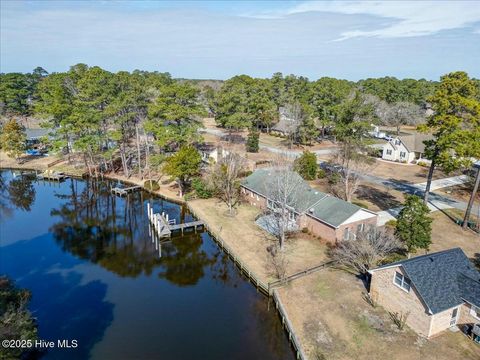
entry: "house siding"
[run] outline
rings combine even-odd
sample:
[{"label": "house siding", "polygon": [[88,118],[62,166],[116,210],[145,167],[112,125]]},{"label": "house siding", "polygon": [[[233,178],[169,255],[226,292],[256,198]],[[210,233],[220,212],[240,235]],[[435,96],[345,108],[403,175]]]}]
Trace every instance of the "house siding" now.
[{"label": "house siding", "polygon": [[460,325],[463,324],[480,323],[480,319],[477,318],[470,314],[471,306],[470,304],[466,303],[461,306],[460,312],[460,316],[458,322],[456,323]]},{"label": "house siding", "polygon": [[409,314],[405,323],[413,330],[423,336],[428,337],[430,333],[430,324],[432,320],[432,316],[428,314],[428,310],[423,303],[416,289],[412,285],[409,292],[407,292],[395,285],[393,281],[396,270],[405,276],[405,274],[400,266],[397,267],[378,270],[372,273],[370,288],[370,294],[376,302],[390,312],[402,314]]},{"label": "house siding", "polygon": [[[415,152],[411,152],[406,148],[402,142],[394,146],[390,141],[384,145],[382,152],[382,159],[393,161],[407,162],[408,163],[415,161]],[[401,152],[405,152],[405,157],[401,157]],[[390,150],[392,154],[387,154],[388,150]],[[397,138],[392,141],[397,142]]]}]

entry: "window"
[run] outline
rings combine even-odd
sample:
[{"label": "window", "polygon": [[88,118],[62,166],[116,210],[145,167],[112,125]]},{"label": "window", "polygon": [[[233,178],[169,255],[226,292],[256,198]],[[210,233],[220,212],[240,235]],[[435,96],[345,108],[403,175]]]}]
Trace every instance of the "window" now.
[{"label": "window", "polygon": [[470,311],[470,315],[471,315],[476,318],[480,320],[480,308],[473,305],[472,304]]},{"label": "window", "polygon": [[250,196],[253,198],[254,197],[254,193],[252,192],[250,192]]},{"label": "window", "polygon": [[400,158],[405,158],[406,156],[406,152],[400,152]]},{"label": "window", "polygon": [[294,221],[295,221],[295,213],[293,211],[289,211],[289,220]]},{"label": "window", "polygon": [[256,200],[260,200],[259,197],[258,193],[256,196]]},{"label": "window", "polygon": [[359,224],[357,226],[357,233],[364,231],[365,227],[365,224],[363,223]]},{"label": "window", "polygon": [[392,154],[392,150],[391,149],[387,149],[386,152],[387,155],[391,155]]},{"label": "window", "polygon": [[400,273],[399,272],[395,272],[394,281],[395,284],[404,290],[408,292],[409,292],[410,288],[410,280],[404,276]]},{"label": "window", "polygon": [[349,228],[345,228],[344,233],[343,239],[345,240],[349,240],[350,238],[350,230]]}]

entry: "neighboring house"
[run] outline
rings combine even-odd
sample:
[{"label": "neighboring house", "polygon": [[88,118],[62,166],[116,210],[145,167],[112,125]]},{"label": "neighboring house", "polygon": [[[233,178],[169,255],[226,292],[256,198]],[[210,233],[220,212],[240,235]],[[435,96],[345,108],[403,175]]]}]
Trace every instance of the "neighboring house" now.
[{"label": "neighboring house", "polygon": [[372,299],[391,313],[408,314],[406,324],[420,335],[428,338],[436,335],[449,328],[465,324],[480,323],[480,273],[473,266],[459,247],[448,250],[407,259],[382,266],[369,271],[371,275],[370,292]]},{"label": "neighboring house", "polygon": [[229,154],[229,151],[221,147],[217,147],[214,145],[210,145],[206,144],[208,145],[203,145],[199,147],[199,151],[201,155],[203,161],[208,164],[209,163],[213,162],[214,163],[218,162],[218,161]]},{"label": "neighboring house", "polygon": [[[287,227],[298,229],[308,228],[314,234],[330,242],[342,240],[354,239],[357,231],[363,229],[367,226],[377,226],[377,214],[350,203],[311,188],[298,174],[293,174],[299,178],[294,182],[299,184],[289,198],[289,218],[291,222]],[[276,210],[275,202],[269,196],[271,192],[271,181],[275,176],[275,170],[271,168],[258,169],[244,180],[241,185],[243,197],[252,205],[265,209]]]},{"label": "neighboring house", "polygon": [[297,122],[292,118],[290,116],[288,113],[287,109],[284,107],[280,107],[279,110],[279,120],[271,129],[272,131],[281,135],[287,136],[288,135],[295,131],[298,126]]},{"label": "neighboring house", "polygon": [[389,141],[383,146],[382,155],[382,159],[393,161],[409,163],[414,162],[412,161],[422,159],[425,149],[424,141],[434,138],[428,134],[417,134],[396,137]]}]

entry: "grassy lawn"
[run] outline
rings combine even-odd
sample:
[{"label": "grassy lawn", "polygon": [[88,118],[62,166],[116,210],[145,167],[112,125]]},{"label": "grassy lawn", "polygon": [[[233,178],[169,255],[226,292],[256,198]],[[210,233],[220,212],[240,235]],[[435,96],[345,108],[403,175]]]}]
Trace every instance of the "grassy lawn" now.
[{"label": "grassy lawn", "polygon": [[[275,280],[269,259],[268,246],[273,244],[277,241],[272,236],[261,229],[254,222],[260,210],[247,204],[239,206],[236,217],[227,216],[227,206],[215,199],[199,199],[188,202],[195,213],[208,224],[211,229],[220,234],[222,238],[249,267],[254,272],[265,282]],[[313,238],[307,234],[298,233],[294,238],[288,239],[285,245],[284,253],[287,260],[287,275],[310,268],[323,262],[326,258],[326,245],[318,239]]]},{"label": "grassy lawn", "polygon": [[[401,181],[412,184],[427,182],[428,168],[426,167],[422,167],[418,165],[408,165],[396,163],[395,162],[383,161],[376,159],[376,164],[371,173],[373,175],[384,179]],[[433,178],[436,179],[444,178],[450,176],[454,176],[454,174],[446,175],[437,169],[434,173]]]},{"label": "grassy lawn", "polygon": [[373,308],[363,299],[362,294],[366,291],[362,281],[350,274],[339,270],[324,270],[296,280],[286,287],[279,289],[280,295],[299,338],[309,359],[376,359],[381,360],[386,359],[405,360],[416,359],[420,360],[427,359],[452,360],[476,359],[480,358],[480,347],[459,333],[446,332],[435,338],[427,341],[419,337],[409,329],[399,330],[390,319],[389,314],[380,307]]},{"label": "grassy lawn", "polygon": [[[429,215],[433,218],[432,227],[432,243],[430,247],[431,252],[438,251],[455,247],[461,247],[466,254],[471,258],[480,253],[480,235],[470,230],[465,231],[458,225],[453,222],[451,218],[441,211],[437,211]],[[455,209],[449,209],[445,211],[451,216],[459,216],[463,218],[463,212]]]}]

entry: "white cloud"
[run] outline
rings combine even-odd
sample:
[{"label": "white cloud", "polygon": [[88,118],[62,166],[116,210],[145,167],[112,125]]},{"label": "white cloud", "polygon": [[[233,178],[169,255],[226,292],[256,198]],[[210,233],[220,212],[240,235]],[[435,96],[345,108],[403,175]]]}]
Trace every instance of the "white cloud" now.
[{"label": "white cloud", "polygon": [[480,21],[480,4],[475,1],[339,1],[335,0],[320,2],[305,2],[283,11],[257,15],[256,17],[283,17],[296,14],[310,12],[326,12],[349,15],[369,15],[389,19],[388,25],[367,30],[363,29],[357,29],[343,32],[339,40],[344,40],[359,37],[373,37],[386,38],[409,37],[432,35],[441,31],[463,28]]}]

